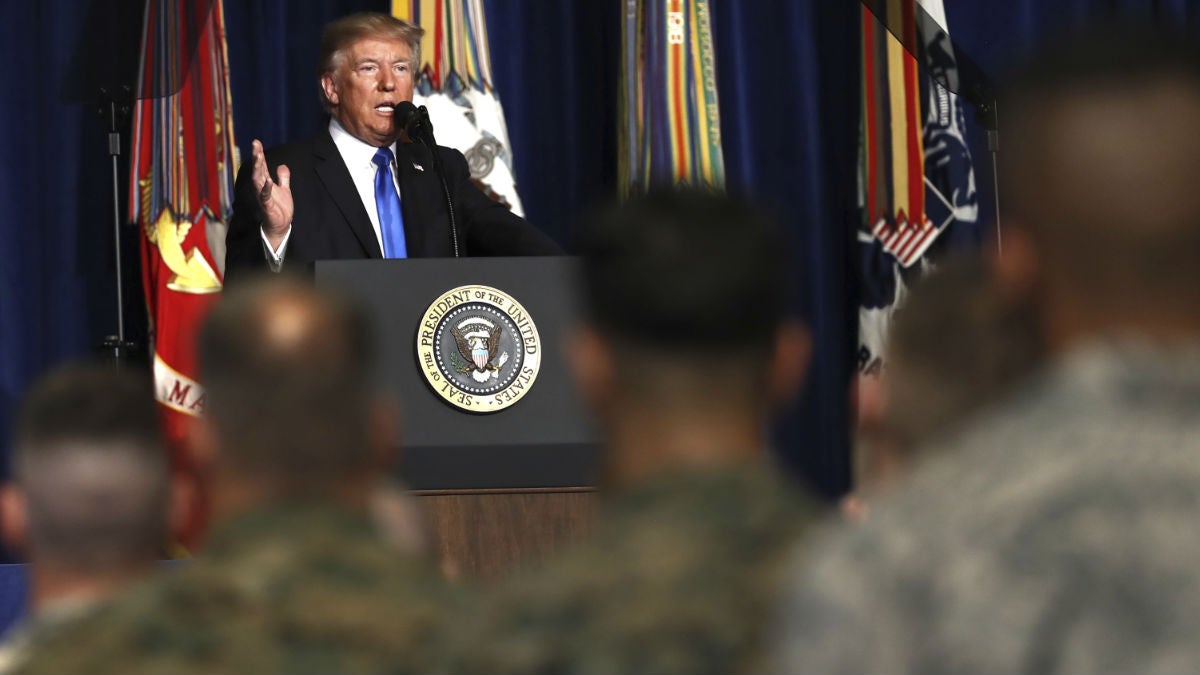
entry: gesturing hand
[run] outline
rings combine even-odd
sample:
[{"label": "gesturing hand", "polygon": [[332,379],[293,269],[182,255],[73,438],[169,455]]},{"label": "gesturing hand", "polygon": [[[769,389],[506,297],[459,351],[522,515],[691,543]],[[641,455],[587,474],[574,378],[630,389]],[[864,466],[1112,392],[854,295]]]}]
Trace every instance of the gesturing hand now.
[{"label": "gesturing hand", "polygon": [[262,228],[273,248],[277,249],[290,228],[294,213],[294,204],[290,184],[290,171],[286,165],[279,165],[276,170],[278,182],[274,181],[269,173],[262,143],[256,139],[252,143],[253,159],[254,163],[252,177],[263,216]]}]

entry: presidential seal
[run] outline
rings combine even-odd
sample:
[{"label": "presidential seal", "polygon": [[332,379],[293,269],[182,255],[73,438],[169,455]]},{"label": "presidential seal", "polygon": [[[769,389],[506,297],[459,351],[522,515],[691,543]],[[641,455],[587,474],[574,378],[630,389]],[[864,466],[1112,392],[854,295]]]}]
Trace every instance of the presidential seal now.
[{"label": "presidential seal", "polygon": [[542,351],[537,329],[528,312],[512,297],[497,289],[485,286],[462,286],[441,294],[426,310],[417,333],[417,356],[419,368],[433,391],[441,398],[455,407],[474,413],[498,412],[516,403],[529,391],[539,371]]}]

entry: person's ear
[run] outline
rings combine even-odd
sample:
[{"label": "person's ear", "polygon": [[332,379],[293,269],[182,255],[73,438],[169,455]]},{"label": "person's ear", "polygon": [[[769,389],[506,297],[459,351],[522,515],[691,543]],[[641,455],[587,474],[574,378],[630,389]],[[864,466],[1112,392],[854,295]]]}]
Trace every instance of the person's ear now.
[{"label": "person's ear", "polygon": [[609,342],[590,326],[580,326],[575,329],[566,342],[566,359],[573,376],[576,388],[589,408],[603,416],[615,397],[616,381],[614,356]]},{"label": "person's ear", "polygon": [[886,380],[890,375],[884,370],[868,375],[854,375],[851,383],[850,400],[851,409],[854,413],[854,425],[857,434],[879,434],[885,425],[888,400],[888,389]]},{"label": "person's ear", "polygon": [[185,449],[191,466],[195,467],[197,474],[204,476],[210,476],[218,460],[219,450],[219,440],[216,429],[210,420],[205,415],[193,419],[188,428],[185,443]]},{"label": "person's ear", "polygon": [[385,475],[391,472],[400,455],[402,446],[402,414],[400,405],[394,396],[381,394],[372,401],[368,422],[368,441],[373,454],[371,470]]},{"label": "person's ear", "polygon": [[184,540],[193,530],[198,519],[207,506],[200,501],[200,493],[195,475],[179,471],[173,471],[169,479],[168,519],[169,537],[170,541],[175,542]]},{"label": "person's ear", "polygon": [[28,543],[28,520],[26,502],[23,492],[19,486],[14,483],[9,482],[0,487],[0,534],[7,548],[20,552],[26,552]]},{"label": "person's ear", "polygon": [[997,290],[1004,301],[1024,305],[1037,293],[1041,271],[1041,263],[1035,246],[1026,230],[1017,223],[1011,221],[1006,223],[1001,244],[991,258],[990,263]]},{"label": "person's ear", "polygon": [[767,383],[770,402],[773,406],[783,406],[790,402],[798,393],[806,375],[811,353],[811,339],[805,327],[796,319],[787,319],[776,331]]},{"label": "person's ear", "polygon": [[338,90],[332,73],[322,75],[320,83],[326,98],[331,106],[335,106],[339,105],[339,101]]}]

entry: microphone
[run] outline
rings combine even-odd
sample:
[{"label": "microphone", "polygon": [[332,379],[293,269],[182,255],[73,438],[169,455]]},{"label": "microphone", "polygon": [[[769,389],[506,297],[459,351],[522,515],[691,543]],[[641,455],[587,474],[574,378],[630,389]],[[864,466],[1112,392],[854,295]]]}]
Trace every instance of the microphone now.
[{"label": "microphone", "polygon": [[454,257],[460,257],[460,251],[453,199],[445,178],[445,173],[442,166],[433,133],[433,127],[426,106],[416,106],[409,101],[403,101],[394,106],[394,114],[399,125],[412,141],[425,145],[432,157],[433,167],[441,184],[449,218],[452,249]]},{"label": "microphone", "polygon": [[395,114],[400,126],[412,140],[421,142],[431,147],[436,145],[433,135],[433,126],[425,106],[418,107],[408,101],[402,101],[395,106]]}]

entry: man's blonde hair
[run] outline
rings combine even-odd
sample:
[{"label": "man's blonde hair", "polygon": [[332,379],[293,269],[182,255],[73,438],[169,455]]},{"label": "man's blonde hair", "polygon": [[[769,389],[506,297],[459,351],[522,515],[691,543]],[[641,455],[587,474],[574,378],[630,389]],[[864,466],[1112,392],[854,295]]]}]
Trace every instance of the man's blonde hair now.
[{"label": "man's blonde hair", "polygon": [[349,15],[329,23],[322,32],[317,71],[321,101],[327,111],[333,107],[320,84],[321,80],[335,71],[349,46],[362,39],[397,40],[405,42],[409,47],[410,65],[415,79],[421,61],[420,54],[421,39],[425,31],[418,26],[387,14],[372,12],[363,12]]}]

